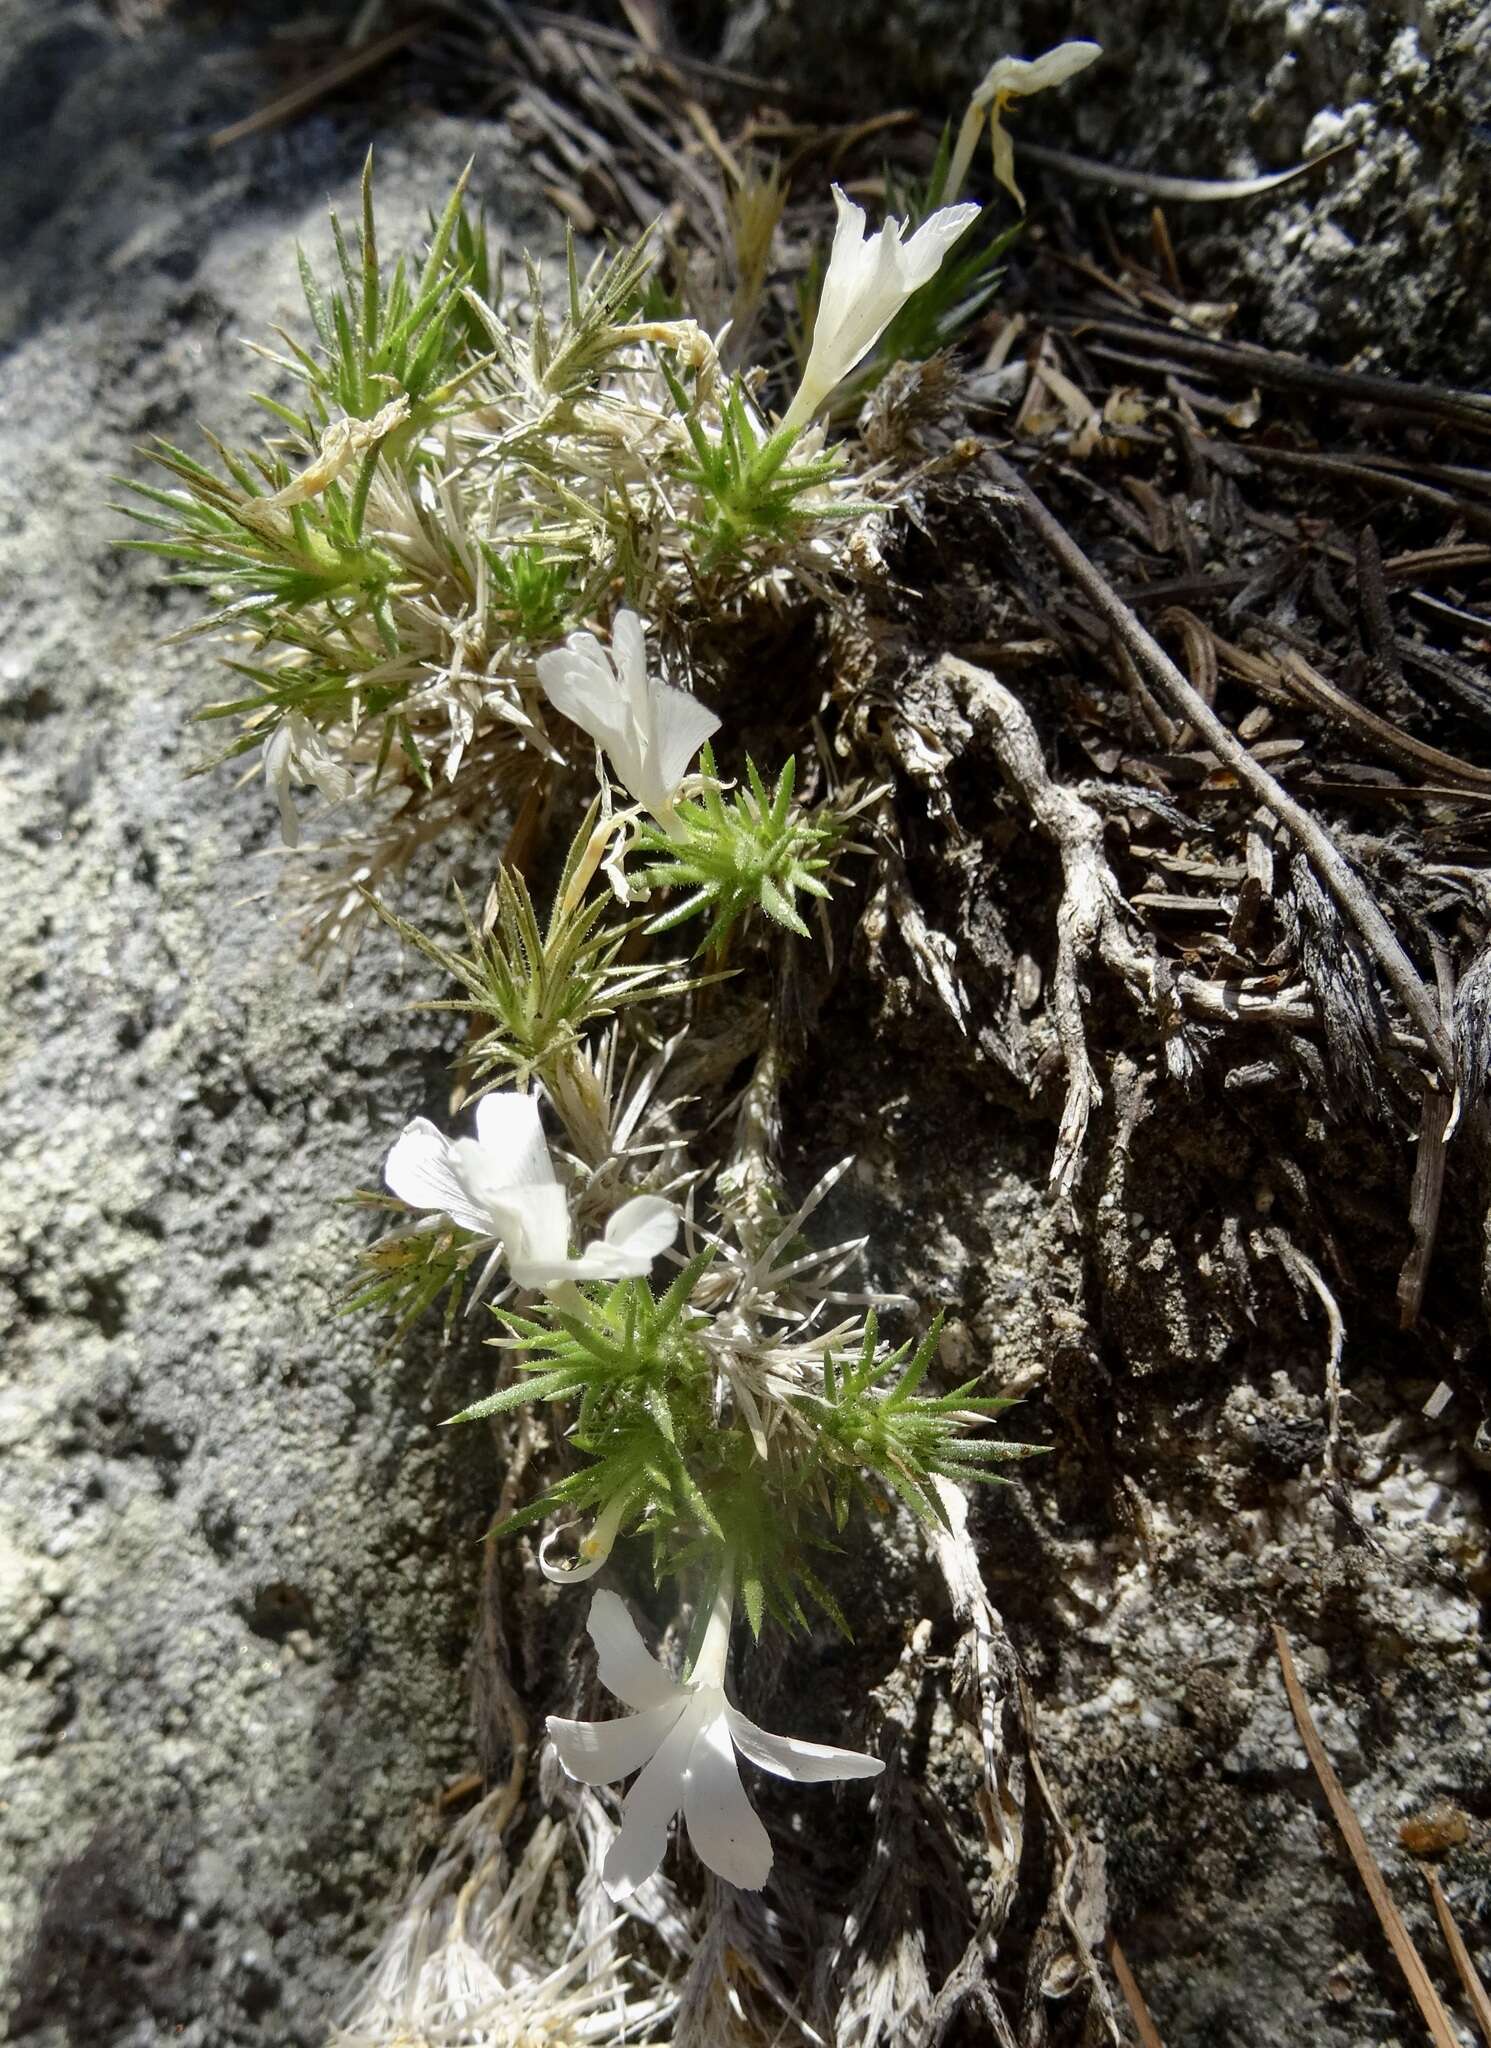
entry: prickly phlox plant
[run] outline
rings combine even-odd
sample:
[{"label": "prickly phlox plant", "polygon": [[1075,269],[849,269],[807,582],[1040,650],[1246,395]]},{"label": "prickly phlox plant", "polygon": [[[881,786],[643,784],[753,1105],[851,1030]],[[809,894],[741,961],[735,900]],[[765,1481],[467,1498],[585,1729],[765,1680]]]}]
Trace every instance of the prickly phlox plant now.
[{"label": "prickly phlox plant", "polygon": [[[741,1786],[737,1759],[797,1781],[874,1776],[880,1759],[759,1729],[726,1696],[732,1624],[802,1630],[814,1611],[848,1629],[831,1580],[860,1517],[900,1503],[930,1526],[1027,1448],[986,1433],[1005,1402],[937,1379],[940,1324],[894,1347],[882,1340],[878,1312],[913,1304],[847,1285],[864,1241],[815,1244],[810,1225],[850,1162],[793,1202],[776,1164],[784,1037],[760,991],[840,883],[865,791],[825,786],[805,801],[794,755],[757,765],[697,692],[691,648],[754,602],[823,601],[859,527],[895,503],[905,477],[820,426],[839,394],[956,340],[993,289],[993,257],[976,204],[952,203],[985,117],[1008,184],[1004,100],[1042,81],[992,74],[927,189],[877,231],[836,187],[837,229],[804,337],[798,388],[777,418],[764,371],[722,367],[721,340],[661,293],[650,237],[581,265],[571,241],[557,298],[531,261],[513,281],[459,183],[414,267],[379,250],[369,162],[355,231],[331,223],[338,276],[327,288],[301,256],[308,327],[259,351],[280,387],[259,397],[271,431],[250,450],[213,444],[216,467],[161,443],[166,485],[131,485],[147,548],[215,606],[193,629],[232,633],[235,693],[203,714],[229,728],[225,757],[260,763],[293,844],[305,786],[357,818],[315,906],[314,937],[339,942],[375,911],[447,976],[469,1031],[462,1076],[477,1097],[468,1129],[453,1134],[416,1117],[390,1147],[379,1205],[394,1227],[368,1250],[347,1304],[409,1323],[438,1306],[484,1320],[492,1382],[453,1423],[541,1408],[561,1419],[567,1466],[505,1518],[500,1537],[542,1525],[539,1566],[560,1587],[590,1582],[623,1544],[694,1616],[683,1677],[654,1661],[617,1593],[597,1590],[588,1617],[602,1684],[631,1711],[618,1720],[548,1723],[560,1764],[587,1785],[635,1777],[601,1876],[621,1899],[657,1870],[678,1811],[702,1860],[729,1884],[757,1889],[770,1874],[772,1847]],[[567,791],[577,830],[550,888],[504,862],[480,918],[461,905],[462,944],[427,937],[385,901],[399,868],[455,825],[479,834],[520,807],[537,816]],[[759,325],[782,186],[771,173],[731,194],[737,335]],[[694,1118],[744,1065],[751,1074],[731,1117]]]},{"label": "prickly phlox plant", "polygon": [[[706,909],[712,951],[738,926],[761,945],[809,939],[793,896],[828,897],[847,821],[829,804],[797,811],[790,762],[769,791],[752,765],[745,791],[723,790],[711,756],[691,770],[700,706],[648,674],[646,644],[634,613],[618,613],[611,659],[586,635],[541,665],[541,680],[583,720],[640,802],[602,823],[595,805],[580,823],[543,926],[520,879],[499,877],[492,929],[460,956],[416,939],[464,987],[475,1069],[533,1089],[492,1088],[476,1101],[473,1136],[449,1137],[422,1118],[409,1123],[387,1158],[385,1182],[420,1218],[393,1245],[431,1244],[427,1259],[375,1245],[362,1295],[406,1316],[467,1275],[497,1321],[495,1387],[451,1419],[460,1424],[542,1404],[561,1413],[573,1469],[507,1518],[500,1534],[547,1524],[538,1555],[545,1576],[564,1586],[595,1578],[623,1538],[641,1543],[656,1581],[676,1580],[697,1617],[688,1677],[677,1683],[648,1658],[617,1595],[597,1593],[590,1620],[603,1682],[636,1712],[628,1721],[550,1723],[561,1764],[588,1784],[640,1773],[602,1877],[623,1898],[655,1870],[680,1807],[696,1851],[727,1882],[758,1888],[771,1870],[771,1847],[740,1786],[736,1754],[790,1777],[872,1776],[878,1759],[770,1735],[736,1716],[724,1694],[731,1616],[802,1630],[813,1610],[848,1628],[828,1579],[856,1513],[901,1501],[928,1525],[948,1520],[946,1488],[987,1480],[1027,1449],[981,1433],[1005,1405],[969,1381],[947,1392],[929,1390],[941,1325],[893,1350],[880,1340],[875,1298],[838,1287],[860,1243],[814,1247],[805,1226],[838,1174],[789,1207],[747,1100],[727,1157],[708,1161],[683,1140],[689,1002],[700,992],[672,962],[616,966],[612,940],[637,932],[632,907],[687,888],[681,903],[645,920],[643,938]],[[642,1010],[682,1005],[685,1027],[660,1051],[652,1081],[628,1101],[616,1061],[617,1032]],[[554,934],[579,933],[557,984],[549,963]],[[541,1098],[553,1113],[563,1175],[546,1134]]]}]

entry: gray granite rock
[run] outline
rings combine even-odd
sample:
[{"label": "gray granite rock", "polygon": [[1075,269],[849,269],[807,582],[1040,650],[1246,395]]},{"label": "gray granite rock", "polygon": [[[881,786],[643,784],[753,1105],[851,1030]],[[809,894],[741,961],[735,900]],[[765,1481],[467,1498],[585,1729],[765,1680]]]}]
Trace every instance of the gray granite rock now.
[{"label": "gray granite rock", "polygon": [[[0,367],[0,980],[0,1344],[0,2007],[16,2039],[52,2044],[315,2042],[353,1957],[380,1927],[442,1785],[472,1757],[467,1667],[478,1537],[492,1496],[484,1445],[439,1432],[473,1371],[426,1341],[380,1361],[381,1334],[330,1313],[367,1223],[335,1202],[376,1180],[384,1147],[407,1113],[439,1104],[449,1026],[409,1013],[423,986],[375,942],[342,980],[318,985],[276,900],[276,826],[262,783],[235,790],[231,770],[185,779],[207,742],[186,720],[222,680],[207,649],[161,643],[199,613],[195,593],[164,593],[154,565],[117,551],[111,473],[146,474],[135,445],[156,432],[197,448],[197,422],[247,434],[253,374],[238,337],[295,314],[295,238],[325,254],[325,198],[351,204],[371,125],[357,107],[210,157],[200,136],[273,90],[251,53],[262,29],[243,8],[125,38],[99,8],[37,5],[0,20],[6,356]],[[522,188],[492,131],[462,120],[412,117],[377,131],[388,232],[409,239],[472,151],[499,226]]]}]

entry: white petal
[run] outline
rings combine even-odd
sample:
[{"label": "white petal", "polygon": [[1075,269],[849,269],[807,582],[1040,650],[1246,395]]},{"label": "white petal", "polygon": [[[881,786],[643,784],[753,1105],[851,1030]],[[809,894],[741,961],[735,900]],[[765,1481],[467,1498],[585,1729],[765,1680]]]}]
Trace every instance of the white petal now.
[{"label": "white petal", "polygon": [[920,226],[902,251],[902,280],[908,297],[933,276],[952,247],[977,217],[981,209],[976,204],[965,203],[937,210]]},{"label": "white petal", "polygon": [[543,1130],[538,1102],[535,1097],[510,1093],[493,1093],[482,1096],[476,1105],[475,1120],[478,1143],[502,1164],[504,1186],[553,1183],[555,1176]]},{"label": "white petal", "polygon": [[302,778],[311,782],[328,802],[339,802],[349,794],[353,785],[353,778],[349,769],[331,754],[320,732],[302,713],[290,713],[290,724],[295,765]]},{"label": "white petal", "polygon": [[536,665],[539,683],[557,710],[608,749],[623,737],[631,721],[623,691],[610,660],[592,634],[573,633],[564,647],[540,657]]},{"label": "white petal", "polygon": [[476,1141],[461,1138],[450,1145],[450,1165],[471,1206],[486,1217],[485,1230],[502,1238],[513,1275],[524,1285],[542,1284],[525,1280],[518,1270],[519,1261],[551,1263],[563,1268],[567,1260],[569,1223],[566,1193],[557,1183],[513,1185],[505,1180],[506,1161],[498,1160]]},{"label": "white petal", "polygon": [[682,1696],[664,1705],[608,1722],[588,1722],[548,1716],[547,1731],[563,1768],[571,1778],[588,1785],[616,1782],[642,1768],[655,1753],[688,1703]]},{"label": "white petal", "polygon": [[290,772],[291,736],[289,721],[285,718],[276,728],[264,748],[263,757],[267,785],[273,790],[279,807],[282,839],[287,846],[296,847],[299,841],[299,823],[290,792]]},{"label": "white petal", "polygon": [[604,1233],[606,1243],[645,1263],[640,1270],[645,1272],[655,1258],[668,1249],[675,1241],[680,1221],[679,1211],[674,1204],[658,1196],[640,1195],[624,1203],[609,1219]]},{"label": "white petal", "polygon": [[604,1687],[627,1705],[638,1710],[660,1706],[665,1701],[682,1695],[679,1685],[648,1652],[624,1602],[614,1593],[604,1589],[593,1596],[587,1627],[597,1652],[599,1676]]},{"label": "white petal", "polygon": [[457,1224],[486,1236],[492,1234],[487,1212],[474,1201],[456,1175],[451,1162],[451,1146],[434,1125],[422,1117],[409,1122],[392,1149],[384,1167],[384,1181],[392,1192],[413,1207],[443,1211]]},{"label": "white petal", "polygon": [[625,701],[633,719],[640,726],[645,726],[648,709],[648,672],[645,636],[641,621],[635,611],[625,608],[617,613],[612,628],[612,656],[621,695]]},{"label": "white petal", "polygon": [[280,720],[264,745],[262,756],[266,780],[271,785],[277,781],[288,777],[292,735],[290,716],[286,715]]},{"label": "white petal", "polygon": [[608,1222],[603,1239],[592,1243],[579,1257],[568,1262],[567,1270],[575,1277],[608,1280],[645,1276],[658,1255],[675,1241],[680,1218],[676,1206],[657,1196],[638,1196],[623,1204]]},{"label": "white petal", "polygon": [[720,728],[721,720],[690,693],[659,683],[652,685],[652,711],[655,777],[671,801],[701,746]]},{"label": "white petal", "polygon": [[684,1797],[684,1774],[697,1736],[694,1703],[686,1700],[669,1732],[636,1781],[624,1802],[622,1828],[605,1859],[602,1874],[606,1890],[615,1899],[624,1899],[656,1871],[666,1851],[669,1826]]},{"label": "white petal", "polygon": [[525,1284],[550,1286],[555,1279],[610,1281],[641,1276],[647,1268],[623,1251],[607,1245],[604,1241],[597,1241],[577,1256],[565,1262],[562,1273],[555,1271],[550,1278]]},{"label": "white petal", "polygon": [[881,1760],[867,1754],[823,1745],[765,1731],[727,1704],[726,1715],[731,1738],[742,1756],[758,1767],[780,1777],[806,1783],[879,1776],[885,1767]]},{"label": "white petal", "polygon": [[861,294],[875,265],[879,237],[867,237],[865,210],[850,200],[836,183],[831,188],[837,212],[835,233],[814,325],[813,347],[816,352],[821,335],[825,347],[830,347],[845,316]]},{"label": "white petal", "polygon": [[726,1881],[743,1889],[760,1890],[769,1875],[773,1861],[770,1837],[743,1791],[725,1713],[715,1711],[704,1720],[690,1754],[683,1792],[684,1817],[693,1847],[704,1863]]}]

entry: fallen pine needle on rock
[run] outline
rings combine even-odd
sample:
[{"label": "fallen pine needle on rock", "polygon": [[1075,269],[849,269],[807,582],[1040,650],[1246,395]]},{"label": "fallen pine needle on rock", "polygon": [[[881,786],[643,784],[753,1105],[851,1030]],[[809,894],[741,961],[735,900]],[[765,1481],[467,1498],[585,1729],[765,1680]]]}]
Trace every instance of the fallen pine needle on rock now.
[{"label": "fallen pine needle on rock", "polygon": [[1110,1933],[1105,1944],[1105,1953],[1133,2021],[1142,2048],[1165,2048],[1126,1956],[1115,1936]]},{"label": "fallen pine needle on rock", "polygon": [[1283,1628],[1272,1625],[1285,1690],[1303,1745],[1338,1827],[1433,2040],[1437,2048],[1460,2048],[1459,2040],[1423,1962],[1390,1893],[1385,1880],[1316,1729]]},{"label": "fallen pine needle on rock", "polygon": [[1483,2040],[1491,2048],[1491,2001],[1453,1916],[1437,1874],[1430,1864],[1420,1860],[1418,1867],[1429,1893],[1440,1928]]}]

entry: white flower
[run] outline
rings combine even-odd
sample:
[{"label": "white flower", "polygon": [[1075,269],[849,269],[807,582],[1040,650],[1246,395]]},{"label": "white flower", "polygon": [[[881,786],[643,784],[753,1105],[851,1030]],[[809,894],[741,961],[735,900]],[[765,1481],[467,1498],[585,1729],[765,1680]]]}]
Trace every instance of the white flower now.
[{"label": "white flower", "polygon": [[675,1240],[679,1219],[675,1206],[659,1197],[642,1194],[627,1201],[609,1218],[603,1238],[576,1257],[569,1254],[569,1210],[564,1188],[557,1182],[543,1132],[536,1098],[514,1094],[488,1094],[476,1106],[477,1138],[450,1141],[427,1119],[416,1118],[406,1126],[385,1163],[384,1178],[391,1191],[413,1207],[443,1212],[451,1221],[487,1240],[499,1240],[512,1278],[520,1287],[546,1289],[577,1279],[614,1279],[645,1276],[655,1258]]},{"label": "white flower", "polygon": [[996,60],[973,95],[957,141],[943,189],[951,192],[961,188],[986,109],[989,115],[995,179],[1024,207],[1025,202],[1014,177],[1012,141],[1000,118],[1011,100],[1062,85],[1101,56],[1101,45],[1081,40],[1062,43],[1034,60],[1006,57]]},{"label": "white flower", "polygon": [[933,276],[948,252],[981,210],[971,203],[936,210],[903,244],[904,222],[890,218],[874,236],[865,237],[865,213],[835,185],[833,191],[838,213],[838,223],[814,325],[811,348],[798,391],[781,423],[781,431],[795,431],[804,426],[834,389],[866,355],[910,296]]},{"label": "white flower", "polygon": [[341,801],[350,794],[353,784],[352,773],[332,756],[315,725],[301,713],[292,710],[283,716],[263,748],[263,761],[266,783],[275,793],[278,802],[284,843],[294,848],[299,842],[299,822],[290,794],[292,774],[299,781],[312,783],[329,803]]},{"label": "white flower", "polygon": [[883,1771],[882,1761],[866,1754],[775,1735],[757,1727],[728,1702],[723,1685],[732,1609],[728,1575],[717,1598],[692,1678],[677,1684],[647,1651],[622,1600],[606,1590],[593,1596],[588,1623],[603,1685],[635,1711],[619,1721],[587,1722],[548,1717],[547,1732],[568,1775],[591,1786],[640,1773],[624,1801],[622,1826],[602,1866],[603,1882],[613,1899],[626,1898],[656,1871],[666,1850],[669,1826],[681,1806],[693,1848],[708,1867],[728,1882],[745,1889],[761,1889],[773,1865],[770,1839],[744,1793],[737,1766],[737,1753],[764,1770],[801,1782],[871,1777]]},{"label": "white flower", "polygon": [[623,608],[615,618],[609,655],[590,632],[571,634],[562,648],[541,656],[536,665],[541,686],[556,709],[591,736],[607,754],[618,777],[635,800],[666,825],[673,815],[677,793],[695,753],[719,727],[720,720],[694,697],[649,676],[643,627],[636,613]]}]

